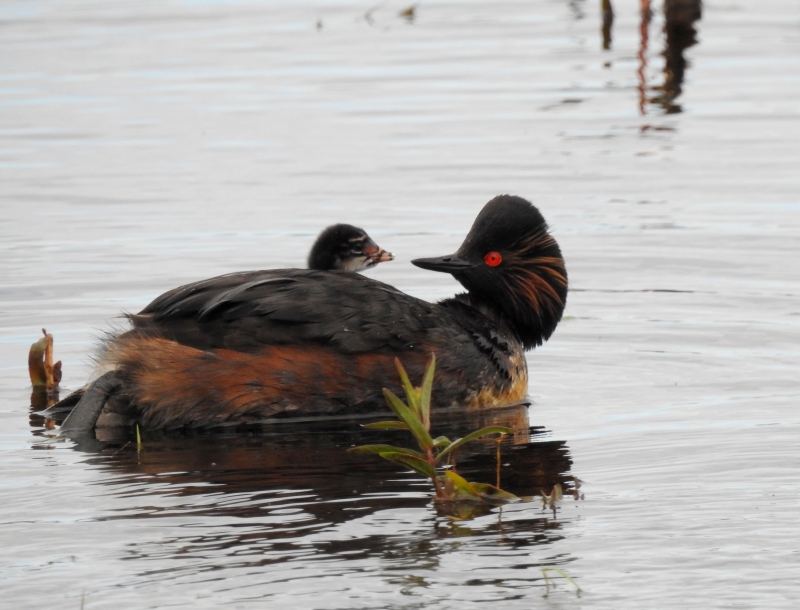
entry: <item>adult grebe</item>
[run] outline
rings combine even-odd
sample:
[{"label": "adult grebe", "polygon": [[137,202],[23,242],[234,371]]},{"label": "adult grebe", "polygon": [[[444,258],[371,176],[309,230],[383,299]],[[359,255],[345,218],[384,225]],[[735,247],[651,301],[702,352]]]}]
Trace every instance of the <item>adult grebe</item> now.
[{"label": "adult grebe", "polygon": [[96,427],[138,424],[144,428],[208,427],[228,422],[246,422],[278,417],[352,415],[383,410],[383,386],[400,393],[393,358],[399,358],[413,376],[419,377],[431,352],[437,356],[437,375],[434,386],[434,407],[458,406],[473,410],[520,401],[527,392],[528,375],[524,352],[549,338],[560,320],[567,298],[567,275],[561,252],[538,209],[521,197],[501,195],[486,204],[455,255],[411,261],[421,268],[451,273],[468,291],[437,303],[429,303],[403,293],[389,285],[349,272],[289,269],[235,273],[179,287],[160,296],[138,314],[129,316],[133,328],[108,340],[101,360],[105,373],[91,384],[61,429],[66,436],[84,433]]}]

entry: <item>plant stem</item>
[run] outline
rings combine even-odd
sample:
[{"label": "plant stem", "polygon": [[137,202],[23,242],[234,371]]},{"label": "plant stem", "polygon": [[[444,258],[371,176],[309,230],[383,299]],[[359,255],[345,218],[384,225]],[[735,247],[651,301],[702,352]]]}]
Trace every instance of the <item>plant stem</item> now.
[{"label": "plant stem", "polygon": [[[434,476],[432,480],[435,490],[435,497],[442,500],[446,500],[446,495],[438,476]],[[426,449],[426,454],[427,460],[435,472],[436,468],[436,461],[435,456],[433,452],[433,448],[430,447]]]},{"label": "plant stem", "polygon": [[497,445],[496,450],[496,487],[501,489],[501,443],[505,435],[500,435],[496,440]]},{"label": "plant stem", "polygon": [[563,570],[555,567],[550,566],[546,566],[541,568],[544,578],[549,587],[549,580],[547,576],[547,571],[553,571],[560,575],[573,585],[575,586],[577,592],[582,591],[581,587]]}]

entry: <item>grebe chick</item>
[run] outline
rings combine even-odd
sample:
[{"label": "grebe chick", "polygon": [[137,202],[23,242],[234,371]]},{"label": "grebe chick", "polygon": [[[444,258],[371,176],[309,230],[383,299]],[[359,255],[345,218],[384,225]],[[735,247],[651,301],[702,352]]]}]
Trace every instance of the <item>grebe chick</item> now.
[{"label": "grebe chick", "polygon": [[368,235],[364,230],[349,224],[337,224],[328,227],[322,231],[314,243],[308,257],[308,268],[322,271],[335,270],[358,272],[371,268],[382,262],[388,262],[394,259],[393,255],[379,247]]},{"label": "grebe chick", "polygon": [[433,395],[434,408],[451,407],[478,410],[522,401],[528,390],[528,377],[525,350],[539,345],[551,336],[562,316],[567,296],[567,275],[561,252],[538,209],[520,197],[501,195],[484,206],[459,250],[454,255],[412,261],[421,268],[450,272],[468,291],[435,304],[420,300],[383,283],[355,273],[294,269],[258,271],[231,274],[179,287],[160,296],[138,314],[129,316],[133,328],[111,339],[105,346],[101,375],[90,386],[61,429],[64,436],[90,435],[95,427],[138,426],[151,429],[211,427],[228,422],[259,421],[270,418],[331,416],[386,412],[382,388],[401,393],[393,360],[399,357],[413,379],[419,379],[432,352],[438,359]]}]

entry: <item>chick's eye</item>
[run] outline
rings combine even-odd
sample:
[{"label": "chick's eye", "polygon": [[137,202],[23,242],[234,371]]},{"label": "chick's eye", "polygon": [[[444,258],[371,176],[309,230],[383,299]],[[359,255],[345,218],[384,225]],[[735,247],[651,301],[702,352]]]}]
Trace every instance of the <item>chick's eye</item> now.
[{"label": "chick's eye", "polygon": [[502,255],[498,252],[493,251],[486,254],[484,258],[486,264],[492,267],[495,267],[501,264],[502,260]]}]

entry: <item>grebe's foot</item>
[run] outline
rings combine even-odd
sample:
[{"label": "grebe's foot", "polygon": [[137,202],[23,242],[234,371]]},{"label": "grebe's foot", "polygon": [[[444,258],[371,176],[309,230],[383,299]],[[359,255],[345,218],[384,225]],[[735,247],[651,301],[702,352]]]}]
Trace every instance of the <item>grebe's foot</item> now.
[{"label": "grebe's foot", "polygon": [[[60,435],[73,439],[93,435],[95,425],[109,397],[119,389],[121,382],[116,371],[109,371],[98,378],[83,391],[79,400],[61,426]],[[81,391],[81,390],[69,396],[65,401]]]}]

